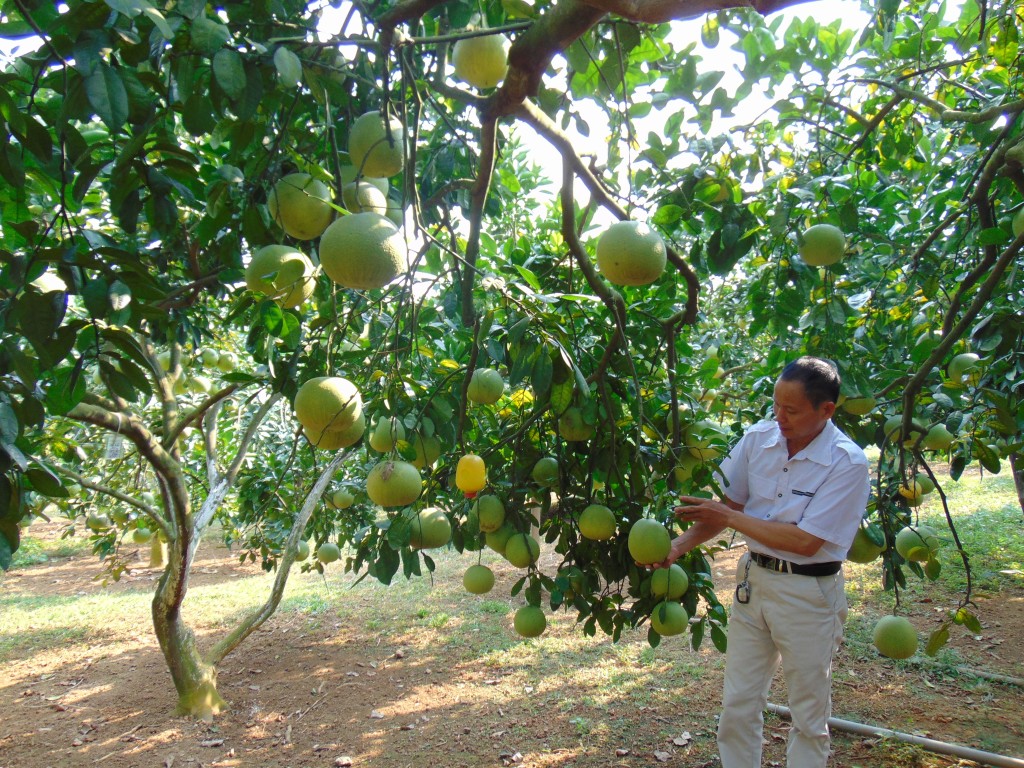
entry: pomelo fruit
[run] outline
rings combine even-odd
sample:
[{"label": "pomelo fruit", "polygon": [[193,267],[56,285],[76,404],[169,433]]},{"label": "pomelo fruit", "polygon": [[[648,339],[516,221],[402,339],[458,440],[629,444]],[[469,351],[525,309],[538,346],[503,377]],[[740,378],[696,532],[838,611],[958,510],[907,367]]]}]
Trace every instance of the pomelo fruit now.
[{"label": "pomelo fruit", "polygon": [[616,528],[616,517],[609,507],[599,504],[590,504],[581,512],[578,523],[581,535],[591,540],[602,541],[610,539],[614,536]]},{"label": "pomelo fruit", "polygon": [[417,549],[434,549],[447,545],[451,538],[452,528],[449,520],[443,509],[436,507],[426,507],[418,512],[412,517],[410,526],[411,532],[410,545]]},{"label": "pomelo fruit", "polygon": [[455,73],[458,78],[481,90],[494,87],[503,80],[508,70],[508,55],[509,41],[504,35],[497,33],[463,38],[455,43],[452,50],[452,61]]},{"label": "pomelo fruit", "polygon": [[379,418],[369,438],[369,445],[375,450],[381,453],[385,453],[394,449],[399,441],[404,441],[406,437],[406,431],[402,420],[395,416]]},{"label": "pomelo fruit", "polygon": [[[376,187],[382,194],[387,195],[390,190],[390,183],[387,178],[369,177],[364,174],[358,180],[362,183],[367,183]],[[340,174],[339,176],[343,190],[346,185],[357,181],[357,177],[358,171],[353,165],[343,165],[340,169]]]},{"label": "pomelo fruit", "polygon": [[320,236],[333,219],[334,211],[331,205],[331,192],[325,183],[307,173],[293,173],[285,176],[276,183],[268,198],[268,206],[271,217],[283,228],[288,235],[299,240],[311,240]]},{"label": "pomelo fruit", "polygon": [[703,462],[714,460],[723,454],[726,434],[722,426],[707,420],[700,420],[688,426],[685,431],[684,438],[686,447],[693,456]]},{"label": "pomelo fruit", "polygon": [[86,518],[86,527],[90,530],[97,533],[107,531],[111,526],[111,520],[106,514],[100,513],[89,513]]},{"label": "pomelo fruit", "polygon": [[599,238],[596,249],[598,269],[613,284],[625,286],[643,286],[655,281],[663,274],[667,261],[667,252],[664,242],[658,233],[646,224],[633,221],[619,221],[609,226]]},{"label": "pomelo fruit", "polygon": [[310,556],[310,548],[308,542],[301,540],[296,544],[294,561],[304,561]]},{"label": "pomelo fruit", "polygon": [[380,462],[371,469],[366,480],[366,492],[371,501],[383,508],[409,505],[418,499],[422,491],[422,479],[418,470],[410,463],[398,460]]},{"label": "pomelo fruit", "polygon": [[921,562],[927,561],[939,548],[941,542],[935,529],[925,525],[921,525],[916,527],[910,526],[905,527],[898,532],[895,539],[895,549],[905,560]]},{"label": "pomelo fruit", "polygon": [[362,400],[358,389],[352,382],[344,378],[323,376],[310,379],[303,383],[297,391],[293,405],[297,419],[309,433],[319,437],[320,433],[327,431],[339,431],[351,426],[362,413]]},{"label": "pomelo fruit", "polygon": [[876,406],[877,402],[874,397],[866,396],[868,397],[858,397],[848,398],[842,402],[842,406],[843,410],[853,415],[862,416],[869,414]]},{"label": "pomelo fruit", "polygon": [[337,450],[353,445],[360,440],[364,433],[366,426],[364,413],[360,413],[356,419],[348,426],[341,429],[328,429],[317,432],[304,427],[302,432],[313,445],[323,450]]},{"label": "pomelo fruit", "polygon": [[417,469],[423,469],[434,464],[440,456],[441,452],[441,445],[439,439],[435,436],[425,437],[418,433],[411,440],[415,453],[415,457],[412,462]]},{"label": "pomelo fruit", "polygon": [[500,529],[505,520],[506,514],[504,505],[498,497],[492,494],[486,494],[478,497],[472,505],[472,511],[477,517],[479,530],[485,533],[493,533]]},{"label": "pomelo fruit", "polygon": [[331,280],[345,288],[367,290],[382,288],[407,270],[407,250],[405,242],[398,229],[388,218],[376,213],[367,212],[350,214],[335,220],[321,236],[319,254],[322,268]]},{"label": "pomelo fruit", "polygon": [[804,231],[798,242],[798,252],[804,262],[811,266],[818,267],[828,266],[839,262],[845,254],[846,246],[846,240],[842,230],[830,224],[816,224]]},{"label": "pomelo fruit", "polygon": [[908,659],[916,653],[918,645],[918,637],[915,629],[911,622],[903,617],[890,615],[883,617],[877,623],[873,632],[873,644],[881,655],[894,659]]},{"label": "pomelo fruit", "polygon": [[651,614],[651,625],[658,634],[666,637],[681,634],[687,629],[689,617],[680,603],[672,600],[665,600],[656,605]]},{"label": "pomelo fruit", "polygon": [[474,454],[464,454],[457,463],[455,479],[456,487],[464,493],[470,499],[486,486],[486,466],[481,456]]},{"label": "pomelo fruit", "polygon": [[464,588],[469,592],[473,594],[484,594],[488,592],[493,588],[495,581],[494,572],[489,568],[481,564],[475,564],[468,567],[464,573],[463,580]]},{"label": "pomelo fruit", "polygon": [[550,487],[558,483],[559,475],[559,468],[557,460],[553,457],[548,456],[540,459],[536,462],[531,472],[532,479],[541,486]]},{"label": "pomelo fruit", "polygon": [[142,544],[149,543],[153,536],[152,531],[147,528],[139,527],[132,532],[132,538],[135,543]]},{"label": "pomelo fruit", "polygon": [[230,373],[237,367],[238,361],[238,356],[231,352],[224,352],[219,357],[217,363],[217,368],[224,373]]},{"label": "pomelo fruit", "polygon": [[219,360],[220,356],[219,352],[211,348],[205,348],[199,351],[199,357],[200,361],[203,366],[212,367],[216,366]]},{"label": "pomelo fruit", "polygon": [[337,561],[340,557],[340,549],[338,545],[332,542],[325,542],[317,548],[315,555],[321,563],[328,564]]},{"label": "pomelo fruit", "polygon": [[476,368],[472,374],[467,390],[467,398],[474,403],[485,404],[493,404],[502,396],[504,389],[504,380],[499,372],[492,368]]},{"label": "pomelo fruit", "polygon": [[516,633],[525,638],[531,638],[536,637],[542,634],[546,628],[546,617],[541,608],[530,605],[519,608],[514,616],[513,625]]},{"label": "pomelo fruit", "polygon": [[662,597],[668,600],[678,600],[687,591],[689,584],[689,579],[684,569],[676,563],[672,563],[668,568],[656,568],[651,577],[651,593],[656,596]]},{"label": "pomelo fruit", "polygon": [[352,506],[355,500],[354,495],[347,489],[342,488],[335,490],[331,497],[331,504],[337,509],[346,509]]},{"label": "pomelo fruit", "polygon": [[920,446],[923,450],[936,451],[944,451],[950,448],[955,439],[955,435],[948,430],[944,424],[936,424],[928,430],[921,442]]},{"label": "pomelo fruit", "polygon": [[1019,237],[1024,230],[1024,206],[1016,212],[1011,221],[1011,230],[1014,238]]},{"label": "pomelo fruit", "polygon": [[663,562],[669,553],[671,545],[671,537],[664,525],[657,521],[649,518],[642,518],[634,523],[630,529],[627,544],[630,554],[638,564],[651,565]]},{"label": "pomelo fruit", "polygon": [[540,546],[536,539],[525,533],[515,533],[506,542],[503,555],[509,563],[518,568],[526,568],[535,563],[540,556]]},{"label": "pomelo fruit", "polygon": [[365,177],[388,178],[400,172],[404,166],[404,125],[396,118],[390,118],[386,124],[382,115],[375,110],[362,115],[353,122],[349,134],[349,154],[352,165]]},{"label": "pomelo fruit", "polygon": [[254,253],[244,272],[245,283],[251,291],[265,294],[285,308],[293,308],[300,305],[311,296],[316,286],[315,271],[311,262],[305,254],[287,245],[269,245],[261,248]]},{"label": "pomelo fruit", "polygon": [[977,367],[981,359],[979,355],[969,352],[955,355],[950,361],[947,367],[947,371],[949,378],[956,382],[962,382],[965,375]]},{"label": "pomelo fruit", "polygon": [[571,406],[558,418],[558,431],[562,438],[568,442],[580,442],[590,440],[596,432],[595,426],[585,422],[581,410],[577,407]]},{"label": "pomelo fruit", "polygon": [[376,185],[364,180],[344,185],[342,189],[342,198],[344,206],[350,213],[372,212],[381,215],[386,215],[388,204],[388,198]]},{"label": "pomelo fruit", "polygon": [[876,544],[870,537],[864,528],[858,528],[846,557],[847,560],[857,563],[868,563],[873,561],[879,557],[884,550],[886,546]]},{"label": "pomelo fruit", "polygon": [[497,531],[485,533],[485,545],[500,555],[504,555],[508,541],[516,532],[513,526],[507,520]]}]

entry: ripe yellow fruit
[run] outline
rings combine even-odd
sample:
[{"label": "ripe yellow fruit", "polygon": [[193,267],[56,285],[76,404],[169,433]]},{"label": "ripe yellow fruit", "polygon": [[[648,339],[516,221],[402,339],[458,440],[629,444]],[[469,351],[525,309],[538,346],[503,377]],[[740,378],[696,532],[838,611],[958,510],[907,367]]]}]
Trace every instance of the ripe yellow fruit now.
[{"label": "ripe yellow fruit", "polygon": [[449,543],[452,531],[450,522],[444,511],[437,507],[428,507],[421,510],[412,517],[410,545],[417,549],[432,549],[442,547]]},{"label": "ripe yellow fruit", "polygon": [[632,526],[628,536],[627,544],[630,554],[637,563],[651,565],[663,562],[668,555],[671,545],[671,537],[664,525],[654,519],[644,518],[636,521]]},{"label": "ripe yellow fruit", "polygon": [[585,507],[580,516],[578,524],[581,535],[588,539],[600,541],[608,540],[614,536],[616,528],[616,521],[614,513],[607,506],[599,504],[592,504]]},{"label": "ripe yellow fruit", "polygon": [[388,178],[400,172],[404,166],[404,125],[396,118],[390,118],[386,124],[380,112],[373,111],[365,113],[355,120],[351,127],[349,135],[349,154],[352,164],[364,177]]},{"label": "ripe yellow fruit", "polygon": [[652,283],[661,276],[667,263],[667,250],[660,235],[644,223],[632,221],[619,221],[609,226],[599,238],[596,249],[598,268],[612,284],[627,286],[640,286]]},{"label": "ripe yellow fruit", "polygon": [[312,295],[316,285],[315,270],[311,262],[305,254],[289,246],[283,245],[270,245],[261,248],[254,253],[244,273],[246,285],[251,291],[265,294],[285,308],[293,308],[299,306]]},{"label": "ripe yellow fruit", "polygon": [[370,446],[375,450],[381,453],[385,453],[394,449],[398,442],[406,440],[406,432],[403,422],[397,417],[393,416],[388,418],[382,418],[378,420],[369,439]]},{"label": "ripe yellow fruit", "polygon": [[466,496],[471,498],[486,486],[486,467],[482,458],[475,454],[467,454],[459,458],[456,469],[455,483],[457,488],[463,492]]},{"label": "ripe yellow fruit", "polygon": [[493,404],[502,396],[504,389],[504,380],[499,372],[492,368],[476,368],[472,374],[467,390],[467,398],[473,402],[483,404]]},{"label": "ripe yellow fruit", "polygon": [[651,614],[651,625],[658,634],[666,637],[681,634],[687,629],[689,618],[685,610],[679,602],[666,600],[659,603],[653,610]]},{"label": "ripe yellow fruit", "polygon": [[268,206],[271,217],[283,228],[288,235],[300,240],[312,240],[321,235],[330,223],[334,215],[334,210],[331,205],[331,193],[326,184],[307,173],[293,173],[285,176],[276,183],[268,198]]},{"label": "ripe yellow fruit", "polygon": [[513,624],[516,632],[521,636],[527,638],[531,638],[536,637],[542,634],[546,628],[546,618],[541,608],[535,606],[527,605],[518,609],[515,615]]},{"label": "ripe yellow fruit", "polygon": [[389,219],[377,213],[367,212],[350,214],[335,220],[327,229],[321,238],[319,254],[322,268],[331,280],[346,288],[368,290],[382,288],[408,269],[406,243],[398,229]]},{"label": "ripe yellow fruit", "polygon": [[817,224],[805,230],[799,239],[798,250],[800,256],[809,266],[820,267],[829,266],[840,261],[845,254],[846,246],[846,240],[842,231],[833,225],[827,224]]},{"label": "ripe yellow fruit", "polygon": [[460,39],[453,45],[452,60],[456,76],[460,79],[479,89],[492,88],[503,80],[508,70],[508,55],[509,41],[503,34],[491,34]]},{"label": "ripe yellow fruit", "polygon": [[662,597],[668,600],[678,600],[687,590],[689,586],[689,579],[684,569],[676,563],[672,563],[668,568],[661,568],[655,569],[651,577],[651,594]]},{"label": "ripe yellow fruit", "polygon": [[364,414],[360,413],[358,417],[347,427],[340,429],[327,429],[319,432],[303,427],[303,433],[313,445],[323,450],[338,450],[355,444],[364,434],[366,426]]},{"label": "ripe yellow fruit", "polygon": [[877,622],[873,632],[873,644],[881,655],[894,659],[908,659],[916,653],[918,645],[918,638],[915,628],[906,618],[892,615],[884,617]]},{"label": "ripe yellow fruit", "polygon": [[396,461],[381,461],[369,471],[366,481],[366,492],[371,501],[383,508],[405,506],[417,500],[422,492],[422,479],[417,469],[410,462]]},{"label": "ripe yellow fruit", "polygon": [[294,406],[296,418],[308,432],[318,437],[325,431],[341,431],[352,425],[362,413],[362,401],[358,388],[350,381],[340,377],[325,377],[314,377],[300,386],[295,397]]},{"label": "ripe yellow fruit", "polygon": [[322,563],[327,564],[337,561],[340,557],[340,549],[337,544],[330,542],[325,542],[318,547],[315,554],[318,560]]},{"label": "ripe yellow fruit", "polygon": [[859,528],[856,533],[850,548],[847,554],[846,559],[852,562],[859,563],[868,563],[873,561],[879,557],[884,550],[886,546],[876,544],[869,536],[865,529]]},{"label": "ripe yellow fruit", "polygon": [[506,542],[503,555],[509,563],[518,568],[526,568],[537,562],[540,555],[540,546],[536,539],[525,533],[515,533]]},{"label": "ripe yellow fruit", "polygon": [[504,505],[498,497],[492,494],[484,494],[475,500],[471,508],[471,514],[476,514],[479,530],[485,533],[492,533],[498,531],[505,522],[506,513]]},{"label": "ripe yellow fruit", "polygon": [[585,422],[581,410],[577,407],[571,405],[558,419],[558,432],[566,442],[580,442],[589,440],[594,436],[596,429],[594,425]]},{"label": "ripe yellow fruit", "polygon": [[464,589],[473,594],[484,594],[488,592],[493,588],[495,581],[494,572],[489,568],[481,564],[470,565],[465,572],[463,578]]},{"label": "ripe yellow fruit", "polygon": [[559,468],[557,460],[553,457],[543,457],[536,462],[531,472],[532,479],[540,485],[546,487],[550,487],[558,483],[559,475]]},{"label": "ripe yellow fruit", "polygon": [[343,206],[351,213],[371,212],[383,215],[387,214],[388,200],[385,194],[375,185],[365,180],[345,184],[342,191]]}]

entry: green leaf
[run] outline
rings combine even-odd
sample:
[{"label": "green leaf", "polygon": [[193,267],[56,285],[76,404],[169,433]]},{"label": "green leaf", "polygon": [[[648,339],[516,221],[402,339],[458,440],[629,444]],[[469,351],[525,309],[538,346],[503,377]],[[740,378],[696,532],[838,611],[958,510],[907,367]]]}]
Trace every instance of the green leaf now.
[{"label": "green leaf", "polygon": [[927,656],[933,657],[947,644],[950,637],[949,629],[947,624],[943,624],[930,635],[924,651]]},{"label": "green leaf", "polygon": [[86,93],[89,103],[111,132],[116,132],[127,122],[129,107],[127,91],[118,72],[107,64],[101,63],[93,72],[84,77]]},{"label": "green leaf", "polygon": [[727,635],[720,625],[713,623],[711,625],[711,636],[712,642],[718,651],[725,653],[727,648]]},{"label": "green leaf", "polygon": [[954,620],[956,624],[963,626],[976,635],[982,634],[983,629],[977,616],[972,613],[965,608],[959,608],[954,615]]},{"label": "green leaf", "polygon": [[242,96],[246,87],[246,78],[243,60],[241,56],[237,51],[230,49],[220,49],[213,58],[213,69],[217,82],[226,94],[233,100]]},{"label": "green leaf", "polygon": [[301,61],[297,55],[287,48],[279,46],[273,55],[274,62],[281,84],[287,88],[293,89],[299,85],[302,81],[302,65]]},{"label": "green leaf", "polygon": [[550,398],[552,411],[556,416],[560,416],[571,406],[574,389],[574,381],[571,379],[566,379],[565,381],[551,385],[551,394]]},{"label": "green leaf", "polygon": [[64,415],[81,402],[86,393],[85,377],[80,375],[81,360],[77,366],[59,369],[55,374],[53,382],[47,390],[45,398],[45,403],[48,411],[53,415]]},{"label": "green leaf", "polygon": [[166,41],[174,38],[174,33],[166,19],[160,11],[146,3],[142,3],[142,13],[149,18],[160,32]]},{"label": "green leaf", "polygon": [[0,569],[6,571],[10,569],[13,561],[13,554],[17,550],[20,543],[20,528],[16,523],[12,524],[0,524]]},{"label": "green leaf", "polygon": [[61,483],[58,477],[49,469],[41,465],[36,465],[28,469],[24,475],[34,490],[46,496],[63,498],[67,497],[68,493]]}]

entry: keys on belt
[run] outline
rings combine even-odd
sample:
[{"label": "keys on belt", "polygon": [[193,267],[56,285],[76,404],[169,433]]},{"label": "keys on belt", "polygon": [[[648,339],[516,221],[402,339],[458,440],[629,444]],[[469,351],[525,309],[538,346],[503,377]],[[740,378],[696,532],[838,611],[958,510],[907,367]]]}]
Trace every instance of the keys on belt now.
[{"label": "keys on belt", "polygon": [[773,571],[798,575],[819,576],[834,575],[842,569],[842,561],[834,561],[818,563],[802,564],[793,563],[782,559],[757,553],[752,551],[749,558],[759,566]]}]

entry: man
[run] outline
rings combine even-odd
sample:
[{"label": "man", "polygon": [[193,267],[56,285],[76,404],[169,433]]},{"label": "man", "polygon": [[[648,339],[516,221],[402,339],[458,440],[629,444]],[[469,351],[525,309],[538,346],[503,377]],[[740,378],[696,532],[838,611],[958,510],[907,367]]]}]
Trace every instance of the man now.
[{"label": "man", "polygon": [[729,527],[746,537],[749,550],[738,563],[736,596],[730,619],[722,713],[719,720],[718,743],[723,768],[756,768],[761,765],[763,712],[774,673],[781,661],[787,685],[792,721],[787,750],[788,768],[822,768],[828,761],[830,742],[827,723],[831,709],[831,660],[841,641],[847,609],[841,567],[866,507],[869,493],[869,466],[864,452],[831,422],[840,390],[840,377],[831,362],[804,356],[786,366],[774,386],[774,420],[752,425],[722,463],[725,497],[722,502],[683,495],[676,516],[693,524],[674,540],[666,565]]}]

